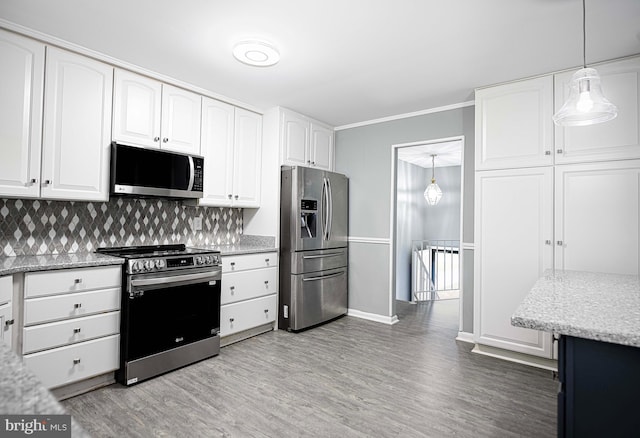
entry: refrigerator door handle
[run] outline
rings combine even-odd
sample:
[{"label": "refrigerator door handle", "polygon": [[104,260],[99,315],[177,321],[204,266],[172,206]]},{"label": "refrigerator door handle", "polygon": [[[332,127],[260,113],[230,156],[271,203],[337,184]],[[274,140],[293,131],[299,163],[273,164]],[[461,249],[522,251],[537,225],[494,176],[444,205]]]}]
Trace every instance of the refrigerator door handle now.
[{"label": "refrigerator door handle", "polygon": [[327,239],[328,241],[331,237],[332,228],[333,210],[333,203],[332,190],[331,183],[330,179],[327,178],[328,194],[328,203],[329,207],[328,216],[328,223]]},{"label": "refrigerator door handle", "polygon": [[327,178],[323,178],[322,204],[323,211],[322,212],[322,235],[324,240],[328,240],[329,217],[328,213],[329,207],[329,189],[328,182]]},{"label": "refrigerator door handle", "polygon": [[312,281],[317,281],[326,279],[340,276],[345,274],[344,270],[343,272],[336,273],[323,276],[320,276],[305,278],[302,279],[303,282]]},{"label": "refrigerator door handle", "polygon": [[303,256],[302,258],[306,260],[307,259],[316,259],[323,258],[341,256],[345,254],[341,252],[339,253],[333,253],[322,255]]}]

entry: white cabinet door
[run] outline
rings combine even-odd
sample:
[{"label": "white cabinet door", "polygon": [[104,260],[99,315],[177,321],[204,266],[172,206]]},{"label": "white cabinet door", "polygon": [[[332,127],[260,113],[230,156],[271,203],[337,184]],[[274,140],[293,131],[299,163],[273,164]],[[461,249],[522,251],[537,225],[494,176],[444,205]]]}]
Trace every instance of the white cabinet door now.
[{"label": "white cabinet door", "polygon": [[13,300],[13,283],[12,276],[7,276],[3,277],[0,277],[0,342],[4,342],[11,347],[12,345],[12,336],[14,323],[12,306]]},{"label": "white cabinet door", "polygon": [[241,207],[256,208],[260,206],[260,200],[262,144],[262,116],[236,107],[235,112],[234,158],[233,181],[233,207]]},{"label": "white cabinet door", "polygon": [[89,200],[108,201],[109,165],[113,75],[113,68],[105,64],[76,54],[53,48],[47,48],[46,71],[46,84],[44,106],[44,126],[42,148],[42,180],[41,197],[50,199]]},{"label": "white cabinet door", "polygon": [[0,30],[0,187],[0,196],[39,197],[41,138],[45,48],[43,44],[11,33]]},{"label": "white cabinet door", "polygon": [[553,165],[553,145],[554,125],[552,120],[553,110],[553,75],[477,90],[476,95],[475,127],[476,131],[476,170],[484,170]]},{"label": "white cabinet door", "polygon": [[[616,119],[607,122],[589,126],[571,127],[555,127],[556,163],[571,163],[636,158],[640,158],[640,58],[634,58],[595,66],[601,77],[603,92],[608,99],[618,107],[618,115]],[[556,109],[560,108],[568,96],[570,79],[574,71],[555,75],[555,101]]]},{"label": "white cabinet door", "polygon": [[162,112],[161,135],[162,139],[161,148],[178,152],[193,154],[200,154],[200,134],[201,112],[201,96],[179,88],[164,84],[162,87]]},{"label": "white cabinet door", "polygon": [[311,123],[310,128],[310,147],[311,165],[324,170],[333,170],[333,139],[334,137],[333,130],[317,124],[315,123]]},{"label": "white cabinet door", "polygon": [[204,180],[204,195],[199,201],[199,205],[212,206],[231,206],[233,197],[234,129],[234,122],[235,112],[233,106],[213,99],[203,97],[202,110],[202,131],[201,154],[205,157]]},{"label": "white cabinet door", "polygon": [[120,143],[159,148],[160,142],[161,98],[162,86],[160,82],[124,70],[116,69],[115,74],[113,129],[113,140]]},{"label": "white cabinet door", "polygon": [[510,318],[544,270],[553,268],[553,169],[546,167],[535,168],[477,172],[475,183],[476,196],[475,201],[476,208],[475,221],[476,248],[474,253],[476,298],[474,304],[474,338],[477,343],[533,355],[551,358],[552,343],[550,334],[512,326]]},{"label": "white cabinet door", "polygon": [[555,261],[557,269],[638,275],[639,230],[640,186],[640,160],[626,160],[622,161],[572,165],[556,166],[555,223],[556,256]]},{"label": "white cabinet door", "polygon": [[310,124],[308,120],[302,116],[290,111],[283,110],[281,114],[281,130],[283,161],[283,164],[308,166],[312,160],[309,155],[310,133]]}]

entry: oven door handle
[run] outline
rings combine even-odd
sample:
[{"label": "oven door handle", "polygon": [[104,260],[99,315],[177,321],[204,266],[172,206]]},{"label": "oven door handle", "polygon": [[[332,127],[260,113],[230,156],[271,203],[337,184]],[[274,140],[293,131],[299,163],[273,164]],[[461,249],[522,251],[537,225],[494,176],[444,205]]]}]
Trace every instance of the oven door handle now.
[{"label": "oven door handle", "polygon": [[133,279],[130,281],[132,288],[138,288],[152,286],[165,285],[169,287],[173,285],[182,285],[193,284],[217,280],[221,280],[221,275],[220,270],[216,272],[209,272],[190,274],[185,274],[152,278]]}]

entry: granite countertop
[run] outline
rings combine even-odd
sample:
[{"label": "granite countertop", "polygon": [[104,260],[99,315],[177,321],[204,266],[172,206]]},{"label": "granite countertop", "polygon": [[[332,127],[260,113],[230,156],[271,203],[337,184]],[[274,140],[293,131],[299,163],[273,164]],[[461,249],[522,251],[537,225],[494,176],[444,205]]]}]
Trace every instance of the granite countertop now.
[{"label": "granite countertop", "polygon": [[275,245],[275,238],[270,236],[255,236],[243,235],[238,243],[223,245],[210,245],[206,246],[198,245],[195,247],[199,248],[220,251],[221,255],[235,255],[270,252],[277,252],[278,250]]},{"label": "granite countertop", "polygon": [[[0,341],[0,398],[0,414],[7,415],[15,414],[30,415],[63,415],[68,414],[55,398],[42,384],[39,380],[23,363],[19,358],[4,342]],[[90,437],[72,418],[72,437],[77,438]]]},{"label": "granite countertop", "polygon": [[547,272],[537,281],[523,302],[517,309],[511,320],[511,325],[565,335],[631,346],[640,347],[640,283],[638,276],[609,274],[574,271]]},{"label": "granite countertop", "polygon": [[125,259],[94,253],[73,253],[69,254],[53,254],[22,256],[10,256],[0,257],[0,276],[9,275],[21,272],[50,270],[68,268],[74,268],[95,266],[116,265],[123,264]]}]

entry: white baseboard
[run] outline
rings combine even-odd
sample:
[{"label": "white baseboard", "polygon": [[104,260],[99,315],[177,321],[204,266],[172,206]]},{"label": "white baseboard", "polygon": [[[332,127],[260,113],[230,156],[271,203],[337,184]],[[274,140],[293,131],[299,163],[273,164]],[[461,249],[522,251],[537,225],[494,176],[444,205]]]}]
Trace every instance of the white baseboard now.
[{"label": "white baseboard", "polygon": [[391,325],[396,324],[399,320],[397,315],[389,316],[385,316],[361,311],[353,309],[348,309],[347,315],[376,322],[385,323],[383,324]]},{"label": "white baseboard", "polygon": [[468,343],[475,343],[474,341],[474,337],[473,333],[459,331],[456,340]]},{"label": "white baseboard", "polygon": [[518,363],[553,371],[558,371],[558,366],[557,361],[555,360],[545,358],[506,350],[499,348],[478,344],[476,344],[472,351],[474,353]]}]

